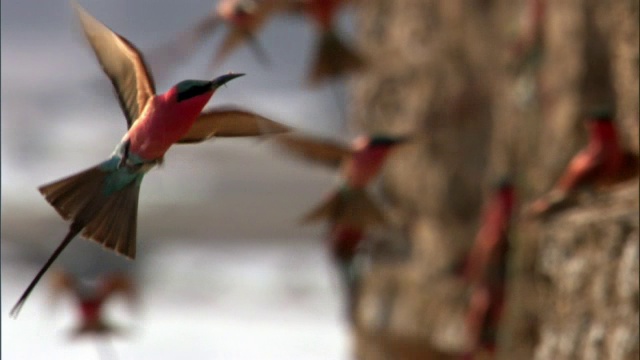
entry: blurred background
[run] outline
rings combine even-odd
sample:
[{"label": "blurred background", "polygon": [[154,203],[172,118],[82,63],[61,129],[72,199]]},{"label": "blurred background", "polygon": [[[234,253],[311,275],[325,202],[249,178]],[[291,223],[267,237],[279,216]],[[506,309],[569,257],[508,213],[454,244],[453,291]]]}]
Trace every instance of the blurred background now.
[{"label": "blurred background", "polygon": [[[333,172],[288,158],[267,141],[222,139],[195,146],[176,146],[168,152],[164,166],[148,175],[142,187],[138,223],[138,260],[129,263],[84,240],[75,240],[56,263],[68,271],[91,278],[107,271],[124,271],[134,276],[142,294],[139,312],[131,312],[120,299],[110,311],[112,318],[132,330],[131,336],[113,339],[113,348],[120,358],[311,359],[453,359],[638,359],[639,262],[638,163],[638,1],[458,0],[358,0],[338,14],[339,30],[367,61],[366,70],[345,82],[335,81],[310,91],[304,84],[317,33],[312,25],[301,17],[281,15],[269,21],[259,37],[273,63],[263,68],[245,45],[234,52],[218,71],[248,73],[218,91],[210,105],[236,104],[309,133],[345,141],[357,133],[418,134],[417,140],[391,155],[371,190],[384,205],[390,226],[368,232],[366,261],[353,263],[361,270],[347,318],[340,278],[323,243],[327,230],[324,226],[298,227],[295,220],[337,184]],[[45,277],[16,321],[8,319],[8,310],[65,233],[67,226],[35,190],[38,186],[92,165],[108,156],[124,132],[125,122],[110,87],[85,43],[66,0],[39,1],[27,0],[2,3],[2,350],[6,358],[88,358],[97,350],[91,341],[68,342],[64,333],[74,318],[70,305],[52,312]],[[612,109],[609,125],[620,142],[607,144],[632,158],[636,174],[602,188],[585,181],[586,189],[570,189],[571,199],[564,209],[538,218],[526,218],[530,203],[548,194],[573,157],[597,137],[585,129],[585,117],[594,107]],[[202,18],[214,6],[211,1],[87,0],[81,3],[90,13],[147,52],[166,42]],[[159,92],[185,78],[212,78],[208,64],[222,36],[220,31],[172,73],[156,73]],[[461,274],[478,247],[498,270],[488,300]],[[496,185],[507,178],[516,199],[506,207]],[[483,251],[482,231],[497,235],[486,241],[501,245]]]},{"label": "blurred background", "polygon": [[[135,277],[142,293],[140,313],[128,315],[135,328],[131,337],[114,340],[119,359],[174,359],[180,357],[199,359],[345,359],[349,348],[341,303],[341,289],[322,244],[323,226],[298,227],[298,217],[325,194],[333,184],[335,173],[282,156],[263,140],[225,139],[198,146],[174,147],[167,156],[165,165],[146,179],[140,195],[138,234],[138,258],[132,263],[102,250],[99,246],[79,238],[74,240],[55,264],[72,273],[91,278],[103,272],[125,270]],[[109,156],[127,128],[108,79],[104,76],[84,38],[68,0],[42,1],[3,1],[2,7],[2,358],[78,359],[95,357],[92,341],[67,342],[64,331],[77,309],[59,305],[54,313],[47,303],[48,280],[45,276],[17,320],[8,319],[9,309],[66,232],[67,225],[36,191],[37,186],[81,170]],[[207,79],[229,71],[247,73],[246,77],[218,91],[209,106],[232,104],[263,114],[277,121],[321,135],[345,140],[345,88],[339,83],[309,91],[302,86],[316,29],[298,17],[280,17],[269,22],[259,36],[272,60],[272,67],[261,67],[247,47],[240,47],[214,74],[207,68],[224,31],[218,31],[171,73],[157,74],[156,85],[160,93],[182,79]],[[176,37],[213,9],[215,1],[90,0],[80,2],[91,14],[133,42],[144,53]],[[126,307],[114,306],[115,316],[127,316]],[[345,31],[351,30],[348,12],[341,19]]]}]

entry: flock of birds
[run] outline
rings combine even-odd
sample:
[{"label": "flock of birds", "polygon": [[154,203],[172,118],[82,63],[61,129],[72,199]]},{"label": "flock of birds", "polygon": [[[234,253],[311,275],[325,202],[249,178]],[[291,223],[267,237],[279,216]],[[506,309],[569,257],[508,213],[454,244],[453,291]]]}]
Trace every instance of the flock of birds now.
[{"label": "flock of birds", "polygon": [[[97,20],[76,3],[72,2],[86,37],[102,69],[112,83],[127,122],[128,130],[109,158],[93,167],[38,188],[45,198],[63,218],[71,223],[64,239],[34,278],[10,312],[15,317],[38,282],[72,239],[79,234],[103,245],[106,249],[135,260],[138,194],[143,177],[153,168],[162,163],[164,155],[172,145],[199,143],[215,137],[267,137],[294,154],[341,172],[341,184],[303,218],[304,222],[324,220],[329,223],[328,244],[333,258],[343,274],[347,289],[357,287],[351,275],[353,262],[369,228],[387,223],[384,211],[369,194],[367,188],[379,172],[389,154],[400,145],[413,141],[416,137],[379,134],[357,137],[350,146],[302,134],[289,127],[250,111],[237,108],[215,108],[203,110],[217,89],[244,74],[225,74],[210,80],[183,80],[161,95],[156,93],[153,77],[141,53],[132,43]],[[222,0],[211,14],[171,42],[153,53],[169,59],[168,64],[187,55],[211,32],[223,23],[229,30],[213,61],[216,66],[241,44],[247,43],[261,62],[268,63],[268,58],[255,35],[272,13],[279,11],[303,12],[316,21],[321,32],[316,59],[308,77],[311,84],[346,75],[365,66],[361,56],[344,44],[333,27],[334,15],[347,0]],[[497,184],[485,207],[478,233],[468,254],[457,270],[457,274],[468,283],[471,290],[467,318],[467,327],[478,348],[494,351],[495,335],[504,304],[508,245],[507,236],[514,212],[515,192],[513,183],[507,178]],[[638,176],[638,155],[624,151],[619,143],[611,112],[600,110],[588,116],[589,144],[573,158],[562,176],[548,193],[524,208],[527,218],[544,216],[564,207],[583,185],[607,186]],[[99,286],[88,288],[65,273],[58,273],[54,278],[56,293],[66,290],[77,297],[83,323],[73,332],[76,336],[87,333],[107,334],[114,329],[101,316],[102,305],[111,294],[122,292],[135,299],[135,286],[121,273],[105,277]]]},{"label": "flock of birds", "polygon": [[149,55],[158,71],[164,73],[175,67],[196,51],[201,44],[221,27],[226,27],[226,33],[221,44],[212,57],[210,67],[215,70],[226,60],[229,55],[239,47],[246,44],[254,54],[258,62],[267,67],[271,64],[270,56],[258,40],[258,34],[264,27],[269,19],[278,14],[289,14],[297,16],[303,16],[316,25],[318,33],[313,61],[306,80],[309,86],[317,86],[330,79],[365,69],[365,62],[362,56],[340,36],[336,28],[336,15],[344,5],[357,2],[354,0],[239,0],[221,0],[208,15],[170,41],[150,51]]}]

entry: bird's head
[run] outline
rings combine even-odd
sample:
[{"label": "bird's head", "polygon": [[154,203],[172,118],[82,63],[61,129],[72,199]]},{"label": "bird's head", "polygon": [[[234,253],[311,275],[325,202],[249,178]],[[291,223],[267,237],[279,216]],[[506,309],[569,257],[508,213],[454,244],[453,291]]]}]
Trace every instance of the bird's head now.
[{"label": "bird's head", "polygon": [[243,74],[235,74],[232,73],[220,76],[210,81],[202,80],[184,80],[175,85],[169,92],[170,96],[174,97],[175,101],[179,103],[192,100],[193,99],[197,99],[205,95],[211,96],[217,88],[238,77],[245,75]]},{"label": "bird's head", "polygon": [[406,142],[409,138],[405,136],[378,135],[373,135],[375,136],[371,136],[367,147],[374,148],[391,148]]},{"label": "bird's head", "polygon": [[610,106],[599,106],[591,109],[586,116],[586,125],[588,132],[589,130],[591,140],[607,142],[616,141],[617,137],[614,121],[614,109]]},{"label": "bird's head", "polygon": [[510,177],[506,176],[504,176],[500,178],[494,183],[494,187],[496,191],[509,191],[513,189],[513,183]]},{"label": "bird's head", "polygon": [[515,191],[514,186],[512,180],[508,176],[504,176],[497,181],[494,185],[494,187],[496,194],[499,198],[502,205],[503,210],[508,216],[511,214],[515,200]]},{"label": "bird's head", "polygon": [[612,122],[613,116],[613,109],[609,106],[600,106],[592,109],[586,114],[586,119],[589,123],[596,122]]},{"label": "bird's head", "polygon": [[256,12],[258,4],[255,0],[225,0],[218,3],[216,10],[218,15],[225,20],[230,21],[254,14]]},{"label": "bird's head", "polygon": [[237,16],[241,16],[250,15],[254,13],[257,9],[257,2],[254,0],[242,0],[237,2],[234,9],[236,17]]}]

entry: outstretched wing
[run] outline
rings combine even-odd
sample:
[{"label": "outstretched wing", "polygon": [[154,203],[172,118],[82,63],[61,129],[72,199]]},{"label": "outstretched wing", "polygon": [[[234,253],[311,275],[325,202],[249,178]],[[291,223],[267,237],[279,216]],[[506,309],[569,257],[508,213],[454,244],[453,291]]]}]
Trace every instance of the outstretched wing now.
[{"label": "outstretched wing", "polygon": [[294,154],[302,157],[310,161],[316,162],[337,169],[345,158],[352,155],[352,150],[345,146],[332,141],[322,139],[316,139],[309,137],[296,134],[283,134],[275,137],[275,141],[280,145]]},{"label": "outstretched wing", "polygon": [[51,274],[51,289],[54,294],[59,294],[65,292],[73,291],[75,287],[76,281],[74,277],[67,273],[61,270],[57,270]]},{"label": "outstretched wing", "polygon": [[[219,2],[216,10],[217,14],[227,22],[229,30],[214,56],[212,67],[216,68],[239,46],[243,43],[247,42],[259,61],[264,65],[270,65],[271,62],[264,48],[257,39],[257,33],[265,24],[268,19],[275,13],[286,9],[290,0],[264,0],[260,1],[252,0],[227,0]],[[246,13],[238,17],[237,11],[245,11]]]},{"label": "outstretched wing", "polygon": [[257,114],[247,111],[231,107],[220,107],[202,112],[196,121],[189,131],[178,143],[182,144],[191,143],[198,143],[214,137],[235,137],[256,136],[282,133],[290,131],[290,128],[284,125]]},{"label": "outstretched wing", "polygon": [[94,52],[103,70],[112,82],[120,104],[126,118],[128,129],[138,117],[151,97],[155,95],[155,85],[144,59],[138,49],[125,38],[114,32],[92,16],[73,0],[72,4],[81,22],[84,33]]},{"label": "outstretched wing", "polygon": [[183,32],[170,41],[159,46],[147,52],[150,65],[155,74],[157,79],[161,79],[174,69],[177,65],[196,52],[205,39],[213,34],[222,22],[215,12],[212,12],[191,27]]},{"label": "outstretched wing", "polygon": [[102,277],[101,285],[98,290],[101,298],[106,299],[115,294],[120,294],[124,295],[131,305],[135,305],[137,301],[138,296],[136,287],[132,279],[128,275],[121,273],[115,273]]},{"label": "outstretched wing", "polygon": [[76,286],[76,279],[69,274],[61,270],[56,270],[51,273],[50,290],[51,296],[50,294],[49,300],[52,307],[55,307],[60,298],[66,293],[71,293],[75,292]]}]

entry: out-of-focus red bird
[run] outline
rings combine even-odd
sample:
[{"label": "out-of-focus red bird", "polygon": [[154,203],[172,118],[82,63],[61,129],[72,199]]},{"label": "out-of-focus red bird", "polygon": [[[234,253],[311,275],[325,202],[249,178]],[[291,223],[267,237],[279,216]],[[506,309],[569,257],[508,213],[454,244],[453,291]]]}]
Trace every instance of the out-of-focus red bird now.
[{"label": "out-of-focus red bird", "polygon": [[290,0],[223,0],[219,2],[216,10],[217,16],[222,19],[228,24],[229,30],[226,36],[216,54],[213,61],[213,66],[216,67],[235,49],[244,42],[248,42],[251,48],[259,61],[264,65],[268,65],[270,61],[265,51],[256,38],[257,33],[263,28],[269,18],[275,13],[285,9]]},{"label": "out-of-focus red bird", "polygon": [[306,14],[316,25],[320,33],[317,43],[314,58],[308,77],[308,81],[310,85],[315,86],[326,80],[346,75],[360,70],[365,67],[365,62],[360,54],[356,52],[353,48],[345,43],[339,36],[335,27],[335,19],[337,14],[341,7],[347,3],[355,1],[341,0],[295,0],[290,3],[290,8],[293,7]]},{"label": "out-of-focus red bird", "polygon": [[526,4],[524,21],[521,26],[521,34],[510,49],[511,54],[514,58],[518,59],[521,64],[526,64],[536,57],[542,51],[543,33],[543,24],[545,16],[546,6],[546,0],[527,0]]},{"label": "out-of-focus red bird", "polygon": [[257,39],[257,34],[264,26],[269,18],[275,13],[286,9],[291,0],[220,0],[212,11],[203,19],[168,43],[161,46],[151,52],[150,57],[152,66],[164,72],[173,67],[197,50],[204,40],[209,37],[223,24],[228,30],[222,43],[215,53],[211,67],[216,68],[237,48],[244,43],[248,44],[258,60],[264,65],[268,65],[270,61],[266,52]]},{"label": "out-of-focus red bird", "polygon": [[462,272],[463,279],[469,283],[471,292],[466,319],[467,328],[475,345],[473,350],[462,357],[465,359],[470,359],[479,352],[484,351],[491,353],[495,352],[496,337],[504,303],[508,246],[507,235],[514,204],[514,190],[512,184],[507,180],[503,180],[497,187],[484,209],[479,230],[469,253],[466,258]]},{"label": "out-of-focus red bird", "polygon": [[315,139],[297,134],[283,134],[275,137],[276,142],[295,154],[300,155],[310,160],[335,168],[341,168],[341,185],[328,196],[326,200],[303,217],[303,222],[308,222],[326,219],[332,224],[348,225],[358,229],[380,224],[385,222],[384,215],[366,191],[366,187],[378,174],[391,150],[408,139],[404,137],[380,136],[362,136],[355,139],[351,148],[331,141]]},{"label": "out-of-focus red bird", "polygon": [[293,153],[335,169],[341,168],[341,185],[328,196],[326,200],[303,217],[304,222],[326,220],[329,225],[329,232],[327,236],[327,245],[332,258],[341,276],[347,299],[347,316],[351,322],[353,319],[359,285],[358,271],[354,259],[369,227],[384,224],[387,219],[367,192],[366,187],[378,174],[391,150],[408,139],[403,137],[377,136],[362,136],[355,139],[351,148],[332,141],[321,140],[295,134],[283,134],[273,138],[281,145]]},{"label": "out-of-focus red bird", "polygon": [[104,305],[115,295],[123,295],[131,305],[136,305],[137,301],[137,293],[133,281],[125,274],[116,273],[102,276],[97,282],[90,283],[81,281],[67,273],[61,271],[53,273],[52,290],[52,299],[56,300],[62,295],[71,295],[75,300],[78,310],[78,325],[72,329],[70,335],[74,338],[87,335],[106,336],[119,333],[119,329],[108,321],[103,314]]},{"label": "out-of-focus red bird", "polygon": [[569,196],[579,188],[585,186],[594,186],[598,188],[603,188],[638,176],[639,161],[638,156],[621,148],[611,113],[605,110],[596,112],[587,119],[586,125],[589,133],[589,141],[586,147],[578,152],[572,159],[562,175],[550,191],[545,195],[531,204],[527,210],[526,214],[532,216],[538,216],[549,212],[565,203]]}]

